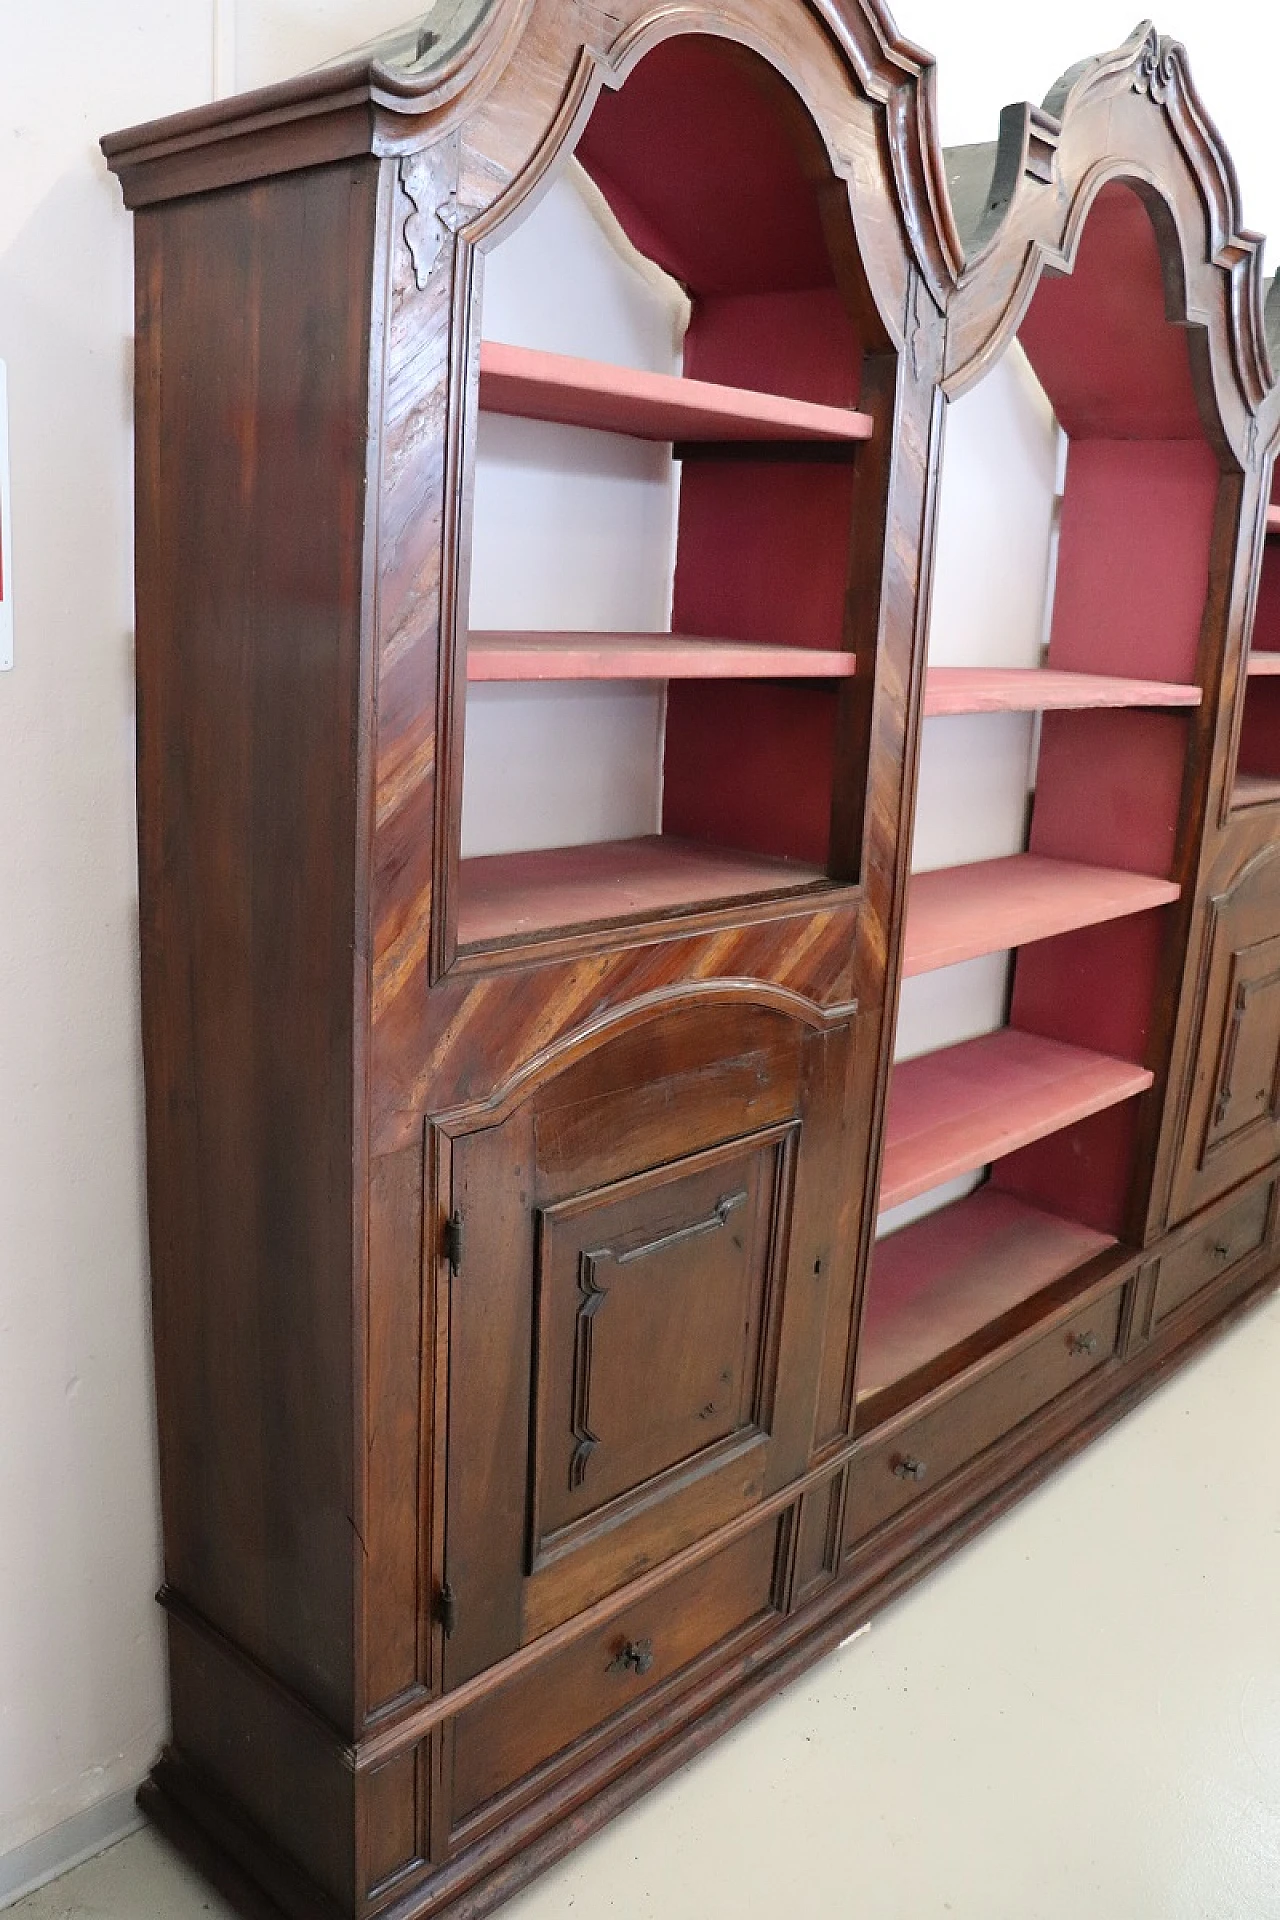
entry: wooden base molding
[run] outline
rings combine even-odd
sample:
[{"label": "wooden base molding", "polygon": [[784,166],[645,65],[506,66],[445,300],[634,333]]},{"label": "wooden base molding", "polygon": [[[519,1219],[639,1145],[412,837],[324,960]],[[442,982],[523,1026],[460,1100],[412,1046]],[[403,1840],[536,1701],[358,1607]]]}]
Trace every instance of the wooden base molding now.
[{"label": "wooden base molding", "polygon": [[[929,1504],[852,1551],[818,1597],[776,1625],[731,1667],[708,1676],[699,1689],[678,1692],[666,1712],[620,1748],[594,1757],[583,1777],[564,1776],[542,1804],[528,1807],[521,1831],[503,1837],[519,1849],[503,1859],[492,1835],[438,1870],[423,1863],[413,1884],[392,1888],[360,1910],[405,1920],[479,1920],[608,1821],[875,1616],[1126,1413],[1273,1289],[1280,1277],[1273,1267],[1259,1275],[1256,1259],[1205,1289],[1164,1333],[1077,1388],[1029,1426],[1018,1427],[964,1472],[931,1492]],[[343,1910],[187,1756],[174,1750],[163,1755],[139,1798],[150,1816],[250,1920],[333,1920]]]}]

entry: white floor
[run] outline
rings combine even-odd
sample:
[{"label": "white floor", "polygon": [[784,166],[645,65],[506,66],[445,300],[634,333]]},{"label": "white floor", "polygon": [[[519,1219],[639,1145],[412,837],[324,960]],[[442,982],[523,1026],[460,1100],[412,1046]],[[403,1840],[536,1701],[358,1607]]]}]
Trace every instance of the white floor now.
[{"label": "white floor", "polygon": [[[1263,1308],[987,1535],[799,1684],[508,1906],[505,1920],[838,1920],[1280,1920],[1280,1298]],[[147,1830],[19,1903],[14,1920],[229,1920],[229,1909]]]}]

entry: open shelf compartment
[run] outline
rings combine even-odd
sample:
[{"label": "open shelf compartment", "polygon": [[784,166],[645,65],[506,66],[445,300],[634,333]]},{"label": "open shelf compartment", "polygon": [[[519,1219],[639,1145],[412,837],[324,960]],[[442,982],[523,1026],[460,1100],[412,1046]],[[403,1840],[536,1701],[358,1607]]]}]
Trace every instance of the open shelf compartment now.
[{"label": "open shelf compartment", "polygon": [[[601,90],[565,168],[526,219],[492,235],[483,280],[457,882],[450,908],[460,948],[495,947],[589,928],[730,909],[773,911],[780,896],[829,895],[861,881],[871,702],[852,682],[872,677],[887,491],[865,486],[866,446],[892,414],[894,342],[866,301],[848,193],[787,83],[763,61],[708,34],[680,34],[651,49],[617,89]],[[606,297],[566,302],[567,265],[583,257]],[[540,287],[538,308],[512,297],[508,271]]]},{"label": "open shelf compartment", "polygon": [[[859,1427],[932,1392],[1038,1319],[1106,1269],[1105,1257],[1144,1216],[1151,1160],[1140,1096],[1155,1083],[1168,1042],[1162,1011],[1177,976],[1187,917],[1175,911],[1190,819],[1187,775],[1193,741],[1203,736],[1201,672],[1213,543],[1225,481],[1182,329],[1167,320],[1161,238],[1138,192],[1116,179],[1093,198],[1069,273],[1042,276],[1018,328],[1018,380],[996,390],[999,406],[1013,407],[1033,376],[1044,408],[1017,414],[1027,428],[1029,500],[1053,492],[1052,512],[1017,517],[994,472],[991,497],[1028,538],[1046,542],[1035,572],[1049,583],[1048,604],[1036,609],[1030,563],[1005,601],[969,603],[970,633],[946,637],[955,650],[1019,649],[1027,666],[935,663],[926,671],[925,716],[1039,713],[1039,726],[1025,730],[1025,770],[1000,789],[1011,811],[1001,828],[1024,853],[925,870],[910,882],[904,949],[905,977],[994,956],[1003,972],[958,976],[954,1004],[937,988],[901,1001],[923,1024],[898,1036],[909,1054],[924,1037],[933,1048],[895,1066],[890,1085],[880,1197],[882,1211],[906,1208],[910,1225],[889,1218],[873,1252],[859,1342]],[[962,734],[946,729],[924,738],[950,783],[925,788],[936,804],[967,776]],[[985,537],[967,500],[965,564],[975,576],[974,541]],[[966,844],[949,819],[935,837],[942,849]],[[1121,324],[1111,291],[1122,278],[1129,296]],[[930,1035],[979,1033],[948,1046]],[[1260,674],[1250,693],[1280,691]]]},{"label": "open shelf compartment", "polygon": [[1078,1222],[1051,1214],[991,1185],[984,1185],[968,1196],[879,1242],[875,1254],[875,1282],[864,1318],[858,1384],[858,1406],[874,1419],[876,1401],[912,1398],[910,1381],[953,1374],[973,1356],[1003,1317],[1116,1245],[1114,1237]]}]

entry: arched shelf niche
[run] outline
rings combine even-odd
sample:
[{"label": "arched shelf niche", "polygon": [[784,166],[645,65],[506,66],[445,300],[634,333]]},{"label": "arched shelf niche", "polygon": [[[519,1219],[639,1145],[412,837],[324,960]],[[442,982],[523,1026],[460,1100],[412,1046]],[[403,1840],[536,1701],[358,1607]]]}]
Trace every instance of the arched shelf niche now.
[{"label": "arched shelf niche", "polygon": [[858,1394],[864,1424],[889,1414],[1001,1339],[1038,1292],[1088,1285],[1117,1244],[1141,1244],[1150,1201],[1154,1132],[1170,1058],[1208,756],[1205,733],[1225,639],[1226,608],[1212,590],[1215,544],[1240,513],[1240,471],[1216,412],[1203,331],[1168,310],[1184,301],[1177,217],[1160,190],[1113,163],[1076,196],[1060,266],[1040,271],[1005,337],[984,348],[980,381],[952,402],[947,434],[962,462],[965,490],[949,489],[943,448],[935,604],[958,610],[962,632],[931,632],[902,990],[887,1121],[880,1222],[863,1322]]},{"label": "arched shelf niche", "polygon": [[[846,182],[797,90],[762,53],[724,34],[681,32],[648,44],[617,86],[603,87],[531,211],[522,205],[485,240],[458,928],[464,949],[578,926],[747,900],[818,894],[860,880],[878,594],[885,506],[877,439],[892,433],[896,356],[867,283]],[[584,262],[600,297],[572,302],[563,288],[582,281]],[[537,527],[536,551],[518,529]]]}]

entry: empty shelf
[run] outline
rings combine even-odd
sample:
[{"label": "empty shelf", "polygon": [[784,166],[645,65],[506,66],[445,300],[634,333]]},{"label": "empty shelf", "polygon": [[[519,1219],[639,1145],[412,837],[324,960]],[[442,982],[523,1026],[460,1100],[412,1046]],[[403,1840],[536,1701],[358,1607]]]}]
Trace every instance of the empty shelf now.
[{"label": "empty shelf", "polygon": [[945,1359],[1001,1316],[1116,1243],[1110,1236],[1078,1223],[1046,1213],[990,1185],[875,1244],[861,1333],[858,1396],[860,1402]]},{"label": "empty shelf", "polygon": [[1280,653],[1261,650],[1250,651],[1247,663],[1247,672],[1250,677],[1280,675]]},{"label": "empty shelf", "polygon": [[1237,772],[1231,802],[1236,806],[1256,805],[1280,800],[1280,778]]},{"label": "empty shelf", "polygon": [[890,1089],[879,1207],[886,1210],[1146,1089],[1152,1082],[1152,1072],[1131,1063],[1009,1027],[902,1064],[894,1068]]},{"label": "empty shelf", "polygon": [[925,713],[927,717],[977,713],[1135,707],[1169,708],[1199,706],[1203,697],[1199,686],[1042,669],[1018,669],[935,667],[926,672]]},{"label": "empty shelf", "polygon": [[590,924],[808,888],[828,878],[819,867],[656,835],[626,840],[464,859],[459,868],[458,941],[467,945]]},{"label": "empty shelf", "polygon": [[919,874],[910,880],[904,956],[904,975],[915,975],[1176,901],[1181,890],[1176,882],[1141,874],[1024,854]]},{"label": "empty shelf", "polygon": [[856,443],[871,437],[872,417],[854,410],[487,341],[482,344],[480,362],[480,407],[486,411],[614,432],[657,441],[749,441]]},{"label": "empty shelf", "polygon": [[650,633],[498,632],[472,632],[468,647],[468,679],[472,682],[709,679],[826,679],[851,677],[856,669],[855,656],[847,652]]}]

